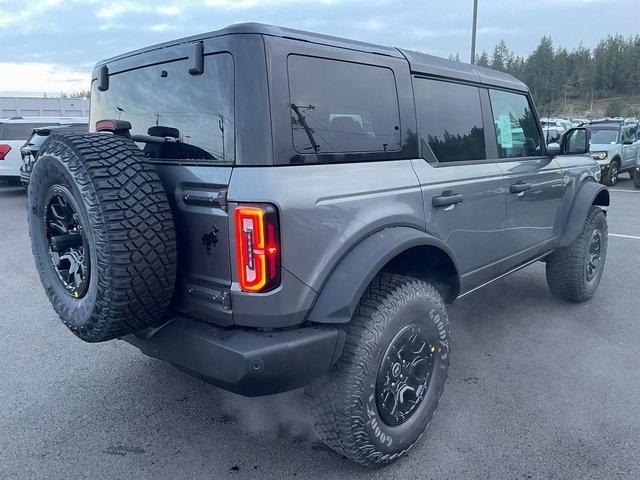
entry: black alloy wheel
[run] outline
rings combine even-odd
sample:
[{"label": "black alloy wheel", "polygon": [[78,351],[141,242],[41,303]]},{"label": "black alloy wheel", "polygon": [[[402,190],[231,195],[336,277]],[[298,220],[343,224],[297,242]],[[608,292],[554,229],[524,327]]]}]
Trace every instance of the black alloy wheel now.
[{"label": "black alloy wheel", "polygon": [[47,193],[44,223],[51,261],[60,282],[69,295],[76,299],[81,298],[87,293],[90,277],[90,264],[91,260],[84,227],[80,219],[79,207],[70,190],[62,185],[53,185]]},{"label": "black alloy wheel", "polygon": [[592,234],[588,252],[588,257],[586,265],[586,278],[587,282],[591,282],[597,274],[602,262],[602,233],[599,229],[595,229]]},{"label": "black alloy wheel", "polygon": [[402,329],[392,341],[382,359],[378,375],[376,389],[376,401],[378,410],[382,419],[387,425],[394,426],[400,425],[407,421],[416,411],[427,393],[436,362],[441,352],[441,348],[437,338],[430,338],[429,333],[418,325],[409,325]]}]

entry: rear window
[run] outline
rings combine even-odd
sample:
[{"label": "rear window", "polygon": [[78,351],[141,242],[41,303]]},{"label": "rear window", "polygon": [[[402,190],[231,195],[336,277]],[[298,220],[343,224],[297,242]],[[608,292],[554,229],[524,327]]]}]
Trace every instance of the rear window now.
[{"label": "rear window", "polygon": [[27,145],[32,146],[37,146],[37,147],[41,146],[44,142],[49,136],[50,135],[50,131],[45,131],[41,132],[35,132],[28,142]]},{"label": "rear window", "polygon": [[395,78],[392,70],[382,67],[295,55],[288,57],[288,67],[290,94],[290,109],[294,148],[300,154],[319,154],[373,152],[395,152],[400,150],[402,145],[399,110]]},{"label": "rear window", "polygon": [[43,123],[8,123],[4,125],[4,130],[1,139],[9,141],[10,140],[21,140],[26,141],[31,136],[34,129],[41,126],[51,125],[51,123],[41,124]]},{"label": "rear window", "polygon": [[234,67],[232,55],[226,53],[205,56],[204,73],[200,75],[191,75],[188,71],[189,67],[186,60],[172,62],[110,75],[108,91],[100,92],[95,81],[92,87],[90,125],[94,128],[97,121],[107,119],[119,119],[129,121],[132,126],[131,134],[175,137],[179,142],[162,144],[152,143],[140,145],[149,158],[172,159],[233,163],[235,158],[234,127]]}]

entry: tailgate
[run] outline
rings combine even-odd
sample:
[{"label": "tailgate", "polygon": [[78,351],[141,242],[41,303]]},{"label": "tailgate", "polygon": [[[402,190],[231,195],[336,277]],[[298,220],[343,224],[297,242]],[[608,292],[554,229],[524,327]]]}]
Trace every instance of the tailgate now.
[{"label": "tailgate", "polygon": [[173,309],[205,321],[223,325],[233,325],[230,298],[231,272],[228,216],[226,208],[226,193],[232,170],[231,166],[210,166],[202,167],[174,165],[157,163],[154,167],[159,175],[171,204],[176,231],[178,254],[178,274]]}]

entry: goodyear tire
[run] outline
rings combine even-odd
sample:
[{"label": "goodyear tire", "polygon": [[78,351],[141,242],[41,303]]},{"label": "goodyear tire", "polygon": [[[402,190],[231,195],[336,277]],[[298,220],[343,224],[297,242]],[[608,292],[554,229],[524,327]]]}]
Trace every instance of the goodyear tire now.
[{"label": "goodyear tire", "polygon": [[598,287],[605,267],[608,243],[608,228],[605,212],[594,205],[589,211],[582,231],[578,237],[571,245],[559,249],[550,255],[546,263],[546,274],[547,282],[551,291],[556,297],[567,301],[579,303],[589,300],[595,293]]},{"label": "goodyear tire", "polygon": [[333,370],[309,386],[306,391],[317,435],[326,445],[352,460],[369,467],[381,467],[400,457],[418,441],[430,422],[438,405],[448,373],[450,349],[449,326],[445,304],[438,292],[430,285],[416,278],[384,273],[375,279],[363,296],[351,322],[346,327],[346,339],[342,356]]},{"label": "goodyear tire", "polygon": [[161,323],[170,306],[176,275],[176,247],[174,226],[169,205],[159,179],[152,168],[144,162],[142,151],[130,140],[107,134],[86,134],[54,133],[45,143],[31,175],[28,191],[28,218],[32,249],[40,279],[54,308],[66,326],[81,339],[90,342],[106,341]]}]

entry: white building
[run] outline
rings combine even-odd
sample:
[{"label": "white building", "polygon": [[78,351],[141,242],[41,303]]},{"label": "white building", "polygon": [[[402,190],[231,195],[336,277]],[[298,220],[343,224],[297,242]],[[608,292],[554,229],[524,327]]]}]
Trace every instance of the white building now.
[{"label": "white building", "polygon": [[60,98],[16,97],[0,97],[0,118],[5,117],[25,116],[68,117],[89,117],[89,100],[85,98]]}]

